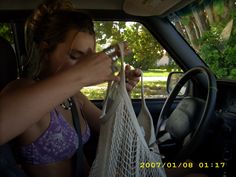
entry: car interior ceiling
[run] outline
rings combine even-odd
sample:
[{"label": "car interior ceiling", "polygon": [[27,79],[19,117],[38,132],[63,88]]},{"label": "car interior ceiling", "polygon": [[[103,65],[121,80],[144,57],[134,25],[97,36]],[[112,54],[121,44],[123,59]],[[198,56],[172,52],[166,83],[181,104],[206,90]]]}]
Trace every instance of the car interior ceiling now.
[{"label": "car interior ceiling", "polygon": [[[106,0],[89,1],[83,0],[72,0],[72,2],[76,8],[81,9],[99,9],[106,10],[104,9],[110,10],[108,9],[117,10],[123,10],[127,13],[139,16],[142,14],[143,16],[162,15],[168,12],[175,11],[182,8],[196,0],[176,0],[154,1],[146,1],[136,0],[134,4],[133,2],[135,1],[129,0],[112,0],[114,1]],[[31,10],[35,8],[39,4],[44,1],[40,0],[33,1],[29,0],[15,0],[13,4],[11,1],[1,1],[0,4],[0,9],[7,10]],[[150,14],[150,7],[152,10],[152,14]]]}]

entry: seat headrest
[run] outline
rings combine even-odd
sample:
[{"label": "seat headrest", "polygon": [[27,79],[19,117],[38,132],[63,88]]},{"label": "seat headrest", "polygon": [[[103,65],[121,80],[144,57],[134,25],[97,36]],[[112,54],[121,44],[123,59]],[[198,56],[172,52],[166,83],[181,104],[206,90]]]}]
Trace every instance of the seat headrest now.
[{"label": "seat headrest", "polygon": [[0,90],[1,90],[11,81],[15,80],[17,77],[17,65],[16,56],[14,51],[11,45],[8,41],[1,37],[0,38]]}]

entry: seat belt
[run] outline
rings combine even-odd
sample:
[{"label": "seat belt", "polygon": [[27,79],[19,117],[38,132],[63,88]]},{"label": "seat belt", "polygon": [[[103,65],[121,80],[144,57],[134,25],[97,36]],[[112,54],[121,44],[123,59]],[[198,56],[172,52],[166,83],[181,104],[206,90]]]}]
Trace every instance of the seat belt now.
[{"label": "seat belt", "polygon": [[76,106],[76,105],[73,99],[71,99],[71,104],[72,102],[71,109],[72,117],[74,126],[78,136],[79,142],[79,146],[76,152],[75,175],[75,177],[83,177],[84,175],[84,160],[83,147],[81,131],[80,125],[78,112]]}]

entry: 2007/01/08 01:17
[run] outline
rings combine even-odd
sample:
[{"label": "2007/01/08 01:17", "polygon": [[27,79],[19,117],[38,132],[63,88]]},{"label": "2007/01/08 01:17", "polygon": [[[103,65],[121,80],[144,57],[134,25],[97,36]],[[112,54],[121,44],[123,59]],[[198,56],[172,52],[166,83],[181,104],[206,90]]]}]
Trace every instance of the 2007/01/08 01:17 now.
[{"label": "2007/01/08 01:17", "polygon": [[225,168],[226,166],[226,162],[197,162],[199,163],[193,162],[141,162],[140,165],[140,169],[155,168],[214,168],[218,169],[221,168]]}]

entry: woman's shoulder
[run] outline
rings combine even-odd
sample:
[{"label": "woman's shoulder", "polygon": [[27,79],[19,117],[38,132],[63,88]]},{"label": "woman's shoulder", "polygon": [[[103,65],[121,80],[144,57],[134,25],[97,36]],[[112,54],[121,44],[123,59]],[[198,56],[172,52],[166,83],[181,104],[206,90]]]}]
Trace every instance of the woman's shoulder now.
[{"label": "woman's shoulder", "polygon": [[36,82],[32,79],[24,78],[20,79],[17,79],[10,82],[5,86],[1,92],[2,92],[2,93],[11,91],[19,88],[23,88],[35,83]]}]

